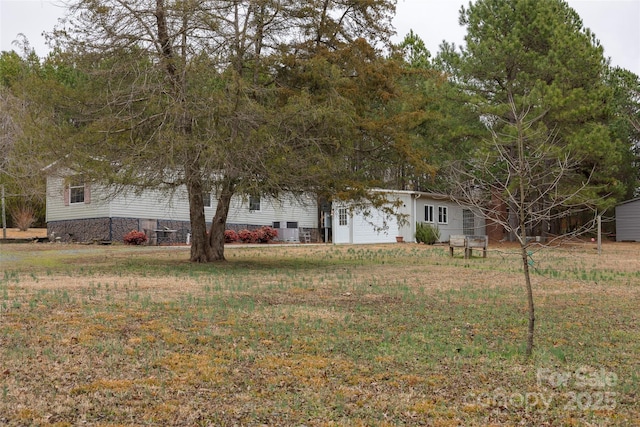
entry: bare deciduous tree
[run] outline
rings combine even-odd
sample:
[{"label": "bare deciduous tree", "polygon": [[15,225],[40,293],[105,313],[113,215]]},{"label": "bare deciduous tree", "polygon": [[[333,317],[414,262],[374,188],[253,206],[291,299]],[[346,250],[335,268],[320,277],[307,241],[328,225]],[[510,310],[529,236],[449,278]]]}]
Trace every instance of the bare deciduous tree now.
[{"label": "bare deciduous tree", "polygon": [[[601,46],[592,32],[584,27],[579,15],[562,0],[478,0],[461,9],[460,22],[467,26],[466,44],[458,52],[449,44],[438,57],[456,83],[471,97],[469,101],[488,130],[486,141],[478,146],[468,163],[458,165],[454,178],[461,195],[474,202],[488,220],[499,224],[519,241],[529,309],[529,323],[526,354],[532,354],[535,316],[528,255],[531,245],[528,236],[546,234],[550,227],[557,227],[560,219],[579,212],[610,209],[627,190],[619,178],[620,165],[628,155],[628,148],[611,131],[613,91],[605,82],[608,66]],[[582,229],[590,228],[587,220]]]},{"label": "bare deciduous tree", "polygon": [[[456,196],[460,203],[472,204],[489,223],[497,224],[519,242],[528,308],[528,322],[526,354],[531,356],[534,343],[535,309],[529,264],[532,245],[537,243],[530,237],[535,234],[545,234],[549,222],[584,212],[592,212],[594,220],[597,214],[594,200],[589,200],[589,177],[585,178],[580,168],[582,163],[580,157],[560,148],[554,132],[550,132],[541,121],[542,114],[534,115],[534,108],[529,105],[518,105],[509,93],[509,119],[493,117],[489,126],[492,136],[474,160],[464,163],[454,163],[451,168],[451,177],[457,191]],[[589,225],[583,225],[581,230],[574,230],[575,234],[590,229]],[[506,216],[502,206],[506,206],[511,214]]]}]

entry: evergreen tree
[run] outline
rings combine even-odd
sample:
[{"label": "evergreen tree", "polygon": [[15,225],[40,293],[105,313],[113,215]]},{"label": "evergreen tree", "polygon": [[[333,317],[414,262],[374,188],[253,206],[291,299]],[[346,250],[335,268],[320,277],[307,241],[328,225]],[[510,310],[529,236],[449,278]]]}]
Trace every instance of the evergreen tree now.
[{"label": "evergreen tree", "polygon": [[[63,136],[56,152],[66,151],[63,160],[99,181],[143,188],[174,188],[183,184],[188,190],[192,238],[191,261],[202,262],[224,259],[224,230],[232,196],[311,192],[338,195],[360,194],[377,179],[370,166],[381,153],[393,152],[393,126],[387,130],[377,122],[393,123],[389,116],[383,117],[384,105],[396,98],[378,49],[388,42],[394,1],[327,0],[307,2],[260,0],[223,0],[197,1],[147,0],[132,3],[119,0],[76,0],[72,2],[73,23],[55,33],[59,64],[72,65],[78,77],[73,86],[60,87],[52,124]],[[207,231],[202,194],[213,189],[218,201],[211,228]]]},{"label": "evergreen tree", "polygon": [[[624,192],[624,188],[615,177],[627,147],[611,137],[610,128],[612,90],[604,83],[608,66],[601,47],[590,30],[584,28],[579,16],[562,0],[480,0],[460,10],[460,23],[467,27],[466,44],[458,54],[452,46],[445,46],[439,59],[470,96],[479,116],[491,134],[476,149],[470,161],[457,163],[454,177],[460,192],[468,200],[474,201],[489,220],[503,225],[520,243],[529,312],[526,354],[532,353],[535,319],[532,287],[529,272],[529,235],[538,231],[544,234],[554,220],[585,210],[610,208]],[[486,203],[493,198],[508,206],[511,216],[504,218],[494,205]]]}]

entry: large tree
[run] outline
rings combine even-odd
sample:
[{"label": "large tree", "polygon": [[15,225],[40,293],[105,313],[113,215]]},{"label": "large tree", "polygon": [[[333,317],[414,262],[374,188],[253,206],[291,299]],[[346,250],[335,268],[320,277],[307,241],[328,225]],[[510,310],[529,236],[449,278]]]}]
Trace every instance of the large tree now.
[{"label": "large tree", "polygon": [[[393,0],[325,0],[300,3],[292,0],[144,0],[133,2],[122,0],[74,0],[68,22],[52,35],[58,51],[57,62],[75,69],[79,77],[54,95],[57,104],[52,119],[62,140],[55,150],[68,163],[93,178],[113,183],[155,188],[187,186],[192,238],[191,261],[202,262],[224,259],[224,229],[232,196],[306,191],[343,195],[377,181],[366,166],[383,153],[394,150],[395,127],[383,105],[397,98],[389,70],[378,49],[384,47],[391,32],[390,20],[394,10]],[[204,214],[203,193],[212,190],[218,197],[217,209],[208,233]]]},{"label": "large tree", "polygon": [[622,157],[616,177],[626,189],[625,198],[631,198],[637,196],[640,185],[640,78],[632,72],[614,66],[607,74],[606,82],[613,91],[613,100],[612,104],[613,116],[610,122],[611,136],[628,148]]},{"label": "large tree", "polygon": [[[4,187],[7,200],[7,209],[15,219],[23,217],[24,226],[28,226],[29,220],[44,219],[45,184],[42,169],[47,161],[38,155],[38,144],[33,142],[41,135],[25,132],[25,129],[38,130],[42,124],[39,117],[40,107],[29,95],[32,82],[40,80],[45,72],[38,57],[25,42],[23,57],[13,51],[0,53],[0,153],[0,184]],[[19,227],[16,223],[21,221],[14,221],[14,226]]]},{"label": "large tree", "polygon": [[507,205],[512,215],[511,219],[502,217],[491,204],[478,204],[489,220],[503,224],[520,243],[529,311],[526,354],[532,353],[535,321],[532,286],[529,274],[529,236],[535,230],[546,232],[551,221],[584,209],[608,209],[625,190],[615,177],[620,161],[628,147],[610,135],[610,127],[612,91],[604,82],[607,64],[601,47],[590,30],[585,29],[578,14],[562,0],[480,0],[461,10],[460,23],[467,27],[466,43],[458,53],[451,45],[446,45],[440,58],[456,83],[471,96],[480,120],[486,125],[489,134],[470,161],[457,164],[455,178],[461,193],[469,200],[481,200],[477,197],[485,193],[484,202],[492,198]]},{"label": "large tree", "polygon": [[[411,135],[413,136],[409,151],[410,155],[403,158],[399,168],[399,181],[403,183],[402,189],[410,189],[424,191],[450,192],[451,186],[446,175],[441,172],[442,168],[453,159],[467,158],[481,137],[486,134],[486,130],[478,119],[477,110],[471,102],[470,95],[459,87],[436,62],[430,59],[430,54],[421,38],[411,31],[396,47],[395,57],[401,56],[403,73],[399,81],[407,95],[403,97],[403,103],[411,120]],[[415,160],[408,162],[406,158]]]}]

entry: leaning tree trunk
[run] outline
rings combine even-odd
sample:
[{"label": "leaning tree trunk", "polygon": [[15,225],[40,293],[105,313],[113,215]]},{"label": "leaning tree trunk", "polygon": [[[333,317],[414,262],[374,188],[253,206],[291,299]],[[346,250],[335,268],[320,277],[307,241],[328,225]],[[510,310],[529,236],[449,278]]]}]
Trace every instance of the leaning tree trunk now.
[{"label": "leaning tree trunk", "polygon": [[218,195],[216,211],[214,215],[210,229],[208,243],[211,251],[209,261],[225,261],[224,252],[224,234],[226,227],[226,221],[228,216],[232,195],[233,197],[234,188],[233,184],[227,180],[225,180]]}]

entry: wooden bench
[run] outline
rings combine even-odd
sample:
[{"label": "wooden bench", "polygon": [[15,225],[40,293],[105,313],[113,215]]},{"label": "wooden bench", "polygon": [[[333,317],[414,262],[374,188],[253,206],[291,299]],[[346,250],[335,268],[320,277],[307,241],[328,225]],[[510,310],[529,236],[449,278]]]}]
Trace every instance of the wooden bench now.
[{"label": "wooden bench", "polygon": [[466,257],[466,239],[464,235],[451,235],[449,239],[449,248],[451,257],[453,257],[454,253],[454,248],[463,248],[465,251],[465,259]]},{"label": "wooden bench", "polygon": [[474,249],[478,250],[478,249],[482,250],[482,257],[486,259],[488,243],[488,236],[484,235],[451,235],[449,241],[450,254],[453,258],[454,252],[454,248],[464,248],[464,258],[467,259],[471,257]]}]

